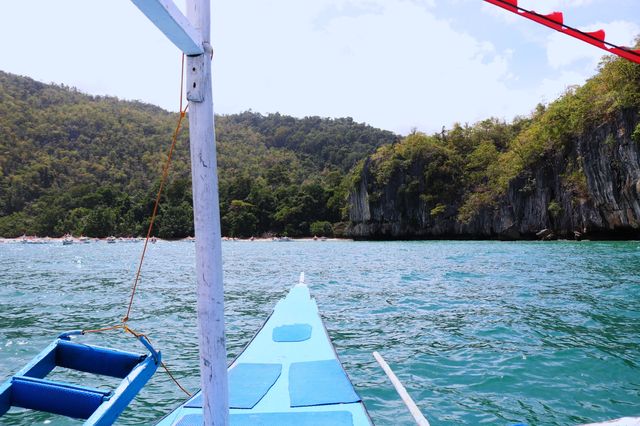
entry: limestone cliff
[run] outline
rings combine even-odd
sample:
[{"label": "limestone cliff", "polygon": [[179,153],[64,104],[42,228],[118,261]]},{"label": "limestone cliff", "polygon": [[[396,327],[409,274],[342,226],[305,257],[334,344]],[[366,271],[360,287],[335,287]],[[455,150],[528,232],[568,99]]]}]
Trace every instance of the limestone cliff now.
[{"label": "limestone cliff", "polygon": [[[472,184],[465,181],[473,173],[467,172],[470,154],[465,153],[449,142],[448,164],[438,157],[433,149],[421,151],[420,155],[397,155],[398,147],[394,156],[378,153],[368,158],[354,174],[353,185],[349,197],[349,225],[345,234],[353,238],[374,239],[436,239],[440,238],[481,239],[589,238],[640,239],[640,109],[638,105],[640,73],[634,64],[631,85],[625,71],[624,102],[597,105],[604,113],[589,111],[589,103],[608,94],[596,89],[606,84],[598,81],[576,95],[590,102],[562,101],[591,119],[581,121],[578,131],[565,132],[561,143],[549,142],[527,161],[521,169],[503,183],[502,189],[480,203],[465,216],[461,212],[472,196],[480,196],[478,188],[490,187],[493,179],[489,173]],[[513,148],[507,146],[495,155],[503,160],[501,168],[509,167],[504,160]],[[599,77],[611,86],[611,76]],[[488,169],[498,167],[489,163]]]}]

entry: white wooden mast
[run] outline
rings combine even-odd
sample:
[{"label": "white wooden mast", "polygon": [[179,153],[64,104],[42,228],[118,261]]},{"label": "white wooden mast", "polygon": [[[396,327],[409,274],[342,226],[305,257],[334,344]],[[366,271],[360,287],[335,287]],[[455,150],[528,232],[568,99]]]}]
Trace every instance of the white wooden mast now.
[{"label": "white wooden mast", "polygon": [[211,69],[212,52],[210,44],[210,0],[187,0],[187,16],[200,32],[205,52],[197,56],[189,56],[187,62],[187,81],[189,108],[190,141],[195,232],[196,238],[196,255],[198,330],[199,336],[201,381],[203,396],[204,425],[227,425],[229,416],[227,366],[224,317],[224,302],[217,164],[215,140]]},{"label": "white wooden mast", "polygon": [[189,102],[189,122],[194,218],[196,241],[196,256],[198,331],[199,337],[201,384],[203,398],[204,425],[228,425],[229,416],[227,367],[224,320],[224,304],[219,203],[211,71],[212,50],[210,43],[210,0],[187,0],[187,19],[170,0],[132,0],[135,5],[175,44],[187,55],[187,98]]}]

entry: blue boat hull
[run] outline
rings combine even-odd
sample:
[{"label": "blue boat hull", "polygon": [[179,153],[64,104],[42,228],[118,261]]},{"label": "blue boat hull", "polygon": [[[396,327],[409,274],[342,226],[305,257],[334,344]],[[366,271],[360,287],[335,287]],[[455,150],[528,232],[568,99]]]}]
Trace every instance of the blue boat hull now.
[{"label": "blue boat hull", "polygon": [[[342,367],[313,300],[306,285],[302,282],[292,288],[285,298],[278,302],[272,314],[244,351],[229,367],[230,425],[372,425],[365,407]],[[159,425],[166,426],[202,425],[202,398],[199,391],[196,395],[160,421]]]}]

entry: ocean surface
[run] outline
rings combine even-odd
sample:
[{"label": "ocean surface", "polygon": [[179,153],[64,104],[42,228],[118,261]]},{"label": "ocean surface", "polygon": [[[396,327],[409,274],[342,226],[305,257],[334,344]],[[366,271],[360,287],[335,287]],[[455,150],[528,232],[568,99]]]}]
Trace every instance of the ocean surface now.
[{"label": "ocean surface", "polygon": [[[433,425],[515,424],[571,425],[640,414],[640,242],[394,242],[297,241],[291,242],[223,242],[228,354],[231,360],[253,336],[274,306],[304,272],[340,358],[376,425],[412,425],[410,416],[371,354],[375,349],[384,356]],[[63,246],[60,242],[38,245],[0,243],[0,382],[19,369],[63,331],[116,325],[124,315],[143,243],[107,244],[103,242]],[[129,325],[149,336],[176,377],[189,391],[198,389],[193,242],[159,242],[149,247]],[[183,400],[185,396],[160,369],[119,420],[122,425],[153,424]],[[79,424],[63,418],[15,409],[0,419],[2,425]],[[138,342],[119,331],[82,337],[85,342],[142,352]],[[55,373],[58,378],[82,380],[84,376]],[[87,378],[94,387],[105,383]],[[110,387],[118,380],[106,380]]]}]

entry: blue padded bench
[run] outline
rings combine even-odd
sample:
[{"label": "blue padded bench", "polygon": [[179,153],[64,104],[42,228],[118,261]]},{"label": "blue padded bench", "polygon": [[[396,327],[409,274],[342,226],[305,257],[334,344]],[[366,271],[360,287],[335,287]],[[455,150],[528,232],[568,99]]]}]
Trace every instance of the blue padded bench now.
[{"label": "blue padded bench", "polygon": [[360,402],[360,398],[356,393],[351,383],[338,360],[328,360],[292,363],[289,370],[289,388],[291,407],[298,407]]},{"label": "blue padded bench", "polygon": [[[264,396],[275,383],[281,374],[282,364],[267,364],[239,363],[229,371],[229,404],[230,408],[246,409],[252,409]],[[202,393],[200,392],[185,404],[185,408],[202,408]]]}]

